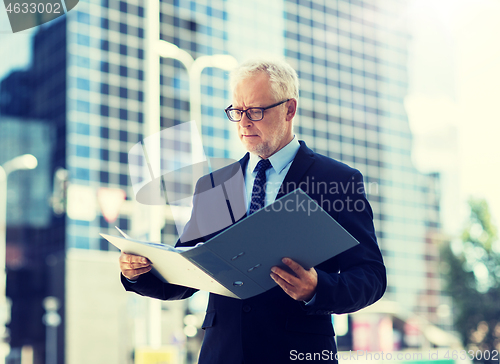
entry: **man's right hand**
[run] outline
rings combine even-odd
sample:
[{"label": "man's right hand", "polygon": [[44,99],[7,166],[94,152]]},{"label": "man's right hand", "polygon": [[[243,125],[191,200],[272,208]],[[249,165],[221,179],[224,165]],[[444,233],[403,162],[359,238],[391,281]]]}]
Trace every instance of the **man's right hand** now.
[{"label": "man's right hand", "polygon": [[141,275],[148,272],[152,269],[151,262],[147,258],[140,256],[136,255],[128,254],[122,252],[119,259],[120,267],[123,276],[132,281],[137,279]]}]

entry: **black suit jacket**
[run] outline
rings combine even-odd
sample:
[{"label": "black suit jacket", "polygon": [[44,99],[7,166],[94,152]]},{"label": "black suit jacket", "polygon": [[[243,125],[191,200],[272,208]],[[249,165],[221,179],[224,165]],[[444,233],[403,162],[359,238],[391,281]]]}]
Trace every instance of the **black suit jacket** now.
[{"label": "black suit jacket", "polygon": [[[205,334],[199,362],[204,364],[259,363],[280,363],[295,362],[301,353],[317,353],[314,357],[321,362],[335,362],[334,356],[336,352],[331,315],[354,312],[368,306],[382,297],[386,287],[386,272],[380,250],[377,244],[373,223],[372,211],[364,192],[362,176],[360,172],[342,163],[313,152],[301,141],[301,146],[285,178],[277,198],[300,187],[361,243],[357,246],[316,266],[318,277],[315,301],[310,306],[292,299],[278,286],[258,296],[242,300],[211,294],[203,327]],[[142,295],[167,300],[183,299],[195,293],[195,289],[163,283],[151,273],[143,274],[134,285],[122,277],[124,288]],[[198,216],[194,202],[193,216],[186,228],[196,228]],[[248,152],[240,162],[244,171],[249,158]],[[314,242],[310,241],[311,249],[314,249]],[[194,244],[205,239],[189,242]]]}]

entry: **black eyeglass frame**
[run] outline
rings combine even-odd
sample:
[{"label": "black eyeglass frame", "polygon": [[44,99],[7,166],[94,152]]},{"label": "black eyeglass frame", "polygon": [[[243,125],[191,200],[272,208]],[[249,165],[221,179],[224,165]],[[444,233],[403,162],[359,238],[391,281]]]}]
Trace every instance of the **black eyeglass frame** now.
[{"label": "black eyeglass frame", "polygon": [[[252,107],[245,110],[232,108],[232,105],[229,106],[224,110],[229,120],[233,122],[237,122],[241,121],[244,112],[249,120],[254,121],[259,121],[263,119],[265,110],[278,106],[292,99],[290,98],[274,104],[266,107]],[[252,109],[257,109],[261,110],[261,118],[259,119],[252,119],[249,114],[248,111]],[[234,120],[230,115],[230,111],[232,111],[233,110],[237,110],[241,112],[239,120]]]}]

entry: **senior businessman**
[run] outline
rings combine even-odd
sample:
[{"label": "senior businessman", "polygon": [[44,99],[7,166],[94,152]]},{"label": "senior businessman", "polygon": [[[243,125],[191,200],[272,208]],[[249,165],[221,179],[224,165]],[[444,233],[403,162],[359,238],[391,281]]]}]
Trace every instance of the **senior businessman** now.
[{"label": "senior businessman", "polygon": [[[314,152],[293,135],[293,120],[297,111],[299,91],[297,73],[285,61],[259,60],[243,63],[230,75],[234,101],[225,111],[230,121],[234,123],[240,140],[248,152],[239,162],[244,174],[247,215],[252,213],[295,189],[299,186],[353,236],[360,244],[314,267],[307,270],[291,259],[284,258],[283,263],[292,269],[288,272],[275,266],[269,273],[276,283],[276,287],[262,294],[243,300],[211,294],[203,326],[205,332],[199,363],[221,364],[286,363],[309,358],[308,362],[335,362],[336,347],[331,315],[354,312],[368,306],[382,297],[386,287],[386,272],[374,231],[372,211],[364,193],[362,176],[359,171],[337,161]],[[120,260],[123,284],[126,290],[164,300],[184,299],[195,293],[194,289],[162,282],[150,272],[151,266],[146,258],[122,253]],[[185,230],[196,229],[202,222],[194,201],[192,217]],[[210,236],[187,242],[182,241],[182,235],[178,245],[192,245],[207,240]],[[314,250],[315,241],[308,241],[309,246]]]}]

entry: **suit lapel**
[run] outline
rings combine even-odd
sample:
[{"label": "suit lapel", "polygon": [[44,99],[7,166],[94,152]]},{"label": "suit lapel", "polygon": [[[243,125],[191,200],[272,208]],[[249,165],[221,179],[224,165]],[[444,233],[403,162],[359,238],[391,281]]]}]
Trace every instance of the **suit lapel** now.
[{"label": "suit lapel", "polygon": [[314,154],[311,149],[309,149],[303,141],[299,141],[300,147],[284,180],[281,186],[278,194],[276,199],[278,199],[297,188],[299,183],[309,168],[314,162]]},{"label": "suit lapel", "polygon": [[[312,150],[308,148],[304,141],[299,141],[300,147],[284,180],[277,195],[276,199],[280,198],[290,192],[297,188],[299,183],[309,168],[314,162],[314,154]],[[246,167],[249,160],[249,154],[248,152],[239,160],[244,176],[246,171]]]},{"label": "suit lapel", "polygon": [[249,156],[249,152],[247,152],[239,161],[240,164],[242,169],[243,174],[245,177],[247,163],[248,163],[250,155]]}]

